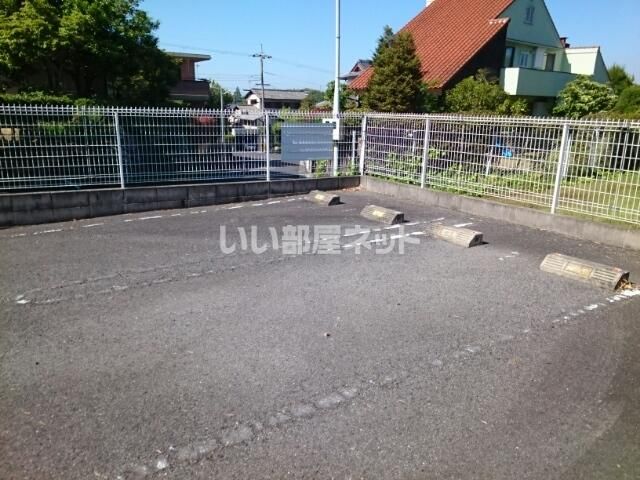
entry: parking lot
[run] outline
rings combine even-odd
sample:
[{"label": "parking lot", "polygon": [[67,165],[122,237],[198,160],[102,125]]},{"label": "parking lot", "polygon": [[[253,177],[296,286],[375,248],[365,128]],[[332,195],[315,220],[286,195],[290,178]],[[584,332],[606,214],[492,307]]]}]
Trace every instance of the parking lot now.
[{"label": "parking lot", "polygon": [[[614,294],[539,271],[544,256],[555,251],[640,272],[640,257],[634,252],[575,240],[559,235],[359,191],[341,191],[342,205],[327,207],[306,202],[299,196],[180,210],[161,211],[0,230],[0,478],[22,478],[485,478],[489,479],[636,478],[640,469],[640,407],[638,400],[640,323],[638,291]],[[466,250],[421,233],[436,223],[464,226],[482,231],[487,244]],[[359,211],[370,203],[404,211],[407,223],[389,228],[360,217]]]}]

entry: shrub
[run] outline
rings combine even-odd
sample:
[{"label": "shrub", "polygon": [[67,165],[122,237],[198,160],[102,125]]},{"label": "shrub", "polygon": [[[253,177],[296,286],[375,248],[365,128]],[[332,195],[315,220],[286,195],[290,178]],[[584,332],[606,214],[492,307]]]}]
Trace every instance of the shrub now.
[{"label": "shrub", "polygon": [[594,81],[586,76],[579,76],[573,81],[568,83],[560,93],[558,97],[557,103],[553,111],[554,115],[570,118],[578,119],[590,114],[611,110],[616,102],[617,98],[611,87]]},{"label": "shrub", "polygon": [[640,117],[640,85],[634,85],[625,89],[621,94],[615,107],[614,111],[620,113],[630,115],[636,115],[636,118]]},{"label": "shrub", "polygon": [[99,104],[95,100],[86,98],[75,98],[67,95],[53,94],[40,91],[31,91],[33,92],[11,93],[0,93],[0,103],[5,104],[28,105],[56,105],[93,106]]},{"label": "shrub", "polygon": [[523,115],[529,113],[530,109],[528,102],[521,98],[512,99],[507,95],[494,78],[490,78],[485,72],[480,72],[474,77],[469,77],[463,80],[446,94],[445,103],[448,111],[456,113],[484,114],[495,115]]}]

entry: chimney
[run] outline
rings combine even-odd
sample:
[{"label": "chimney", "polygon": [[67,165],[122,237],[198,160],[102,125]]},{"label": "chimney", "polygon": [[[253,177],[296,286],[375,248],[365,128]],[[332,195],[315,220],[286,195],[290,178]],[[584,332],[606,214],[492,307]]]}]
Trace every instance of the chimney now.
[{"label": "chimney", "polygon": [[560,41],[564,49],[565,48],[570,48],[570,44],[568,42],[568,37],[560,37]]}]

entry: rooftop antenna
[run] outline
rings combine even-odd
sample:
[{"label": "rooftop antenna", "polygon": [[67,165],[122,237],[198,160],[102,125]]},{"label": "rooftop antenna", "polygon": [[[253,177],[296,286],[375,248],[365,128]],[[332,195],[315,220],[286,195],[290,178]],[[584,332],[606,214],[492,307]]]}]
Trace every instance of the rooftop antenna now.
[{"label": "rooftop antenna", "polygon": [[261,69],[260,78],[260,82],[262,94],[261,103],[261,111],[264,112],[265,94],[264,71],[264,60],[273,58],[272,56],[265,54],[263,50],[263,46],[261,43],[261,49],[260,53],[253,54],[252,57],[260,59],[260,71]]}]

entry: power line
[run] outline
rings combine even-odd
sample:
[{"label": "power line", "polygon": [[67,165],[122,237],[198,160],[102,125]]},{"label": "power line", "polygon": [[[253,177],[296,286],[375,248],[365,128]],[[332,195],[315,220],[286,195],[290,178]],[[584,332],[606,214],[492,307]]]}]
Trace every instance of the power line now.
[{"label": "power line", "polygon": [[251,57],[252,55],[251,53],[241,52],[226,50],[212,49],[193,46],[174,44],[169,43],[161,42],[161,44],[166,46],[184,49],[192,50],[196,50],[209,53],[214,53],[223,55],[227,55],[247,57]]},{"label": "power line", "polygon": [[[214,49],[185,45],[176,44],[161,42],[162,44],[166,46],[190,50],[195,50],[210,53],[214,53],[222,55],[227,55],[245,57],[254,57],[255,55],[250,53],[226,50]],[[330,69],[325,69],[310,65],[277,57],[269,57],[274,62],[291,66],[298,68],[310,70],[323,73],[332,73]]]},{"label": "power line", "polygon": [[275,62],[303,69],[306,69],[322,73],[332,73],[330,70],[304,64],[298,62],[290,61],[274,57],[272,60]]}]

